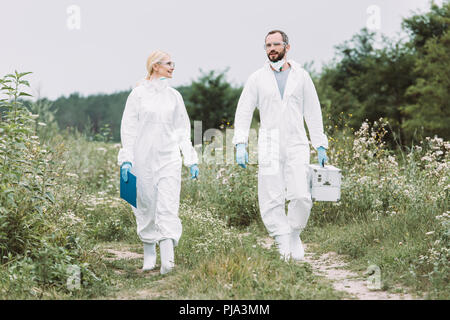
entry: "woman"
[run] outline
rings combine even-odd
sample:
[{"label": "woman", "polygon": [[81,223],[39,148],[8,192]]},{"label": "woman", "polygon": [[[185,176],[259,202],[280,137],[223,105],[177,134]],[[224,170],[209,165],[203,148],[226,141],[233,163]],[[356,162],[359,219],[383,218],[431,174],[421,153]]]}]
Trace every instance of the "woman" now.
[{"label": "woman", "polygon": [[174,266],[174,246],[177,245],[182,232],[182,226],[178,215],[181,181],[181,168],[182,162],[180,149],[184,158],[184,163],[190,170],[192,178],[196,178],[199,172],[197,155],[190,140],[190,123],[181,94],[176,90],[168,86],[166,78],[171,78],[175,65],[168,54],[160,51],[155,51],[147,58],[147,77],[141,81],[137,87],[132,90],[127,100],[121,123],[121,138],[122,146],[118,155],[118,163],[121,167],[121,174],[126,182],[129,170],[136,174],[137,186],[137,208],[132,207],[136,218],[138,235],[144,244],[144,259],[143,270],[150,270],[155,268],[156,260],[156,243],[159,243],[161,259],[161,275],[170,272]]}]

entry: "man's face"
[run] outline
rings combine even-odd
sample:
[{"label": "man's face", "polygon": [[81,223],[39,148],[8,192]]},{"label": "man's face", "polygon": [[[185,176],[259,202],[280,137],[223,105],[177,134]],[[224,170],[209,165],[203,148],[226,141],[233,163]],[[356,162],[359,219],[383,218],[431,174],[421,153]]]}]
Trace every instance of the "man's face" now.
[{"label": "man's face", "polygon": [[290,45],[285,46],[283,42],[282,35],[279,33],[274,33],[276,34],[271,34],[267,36],[265,41],[266,49],[266,53],[270,61],[275,62],[282,60],[285,56],[286,52],[289,51]]}]

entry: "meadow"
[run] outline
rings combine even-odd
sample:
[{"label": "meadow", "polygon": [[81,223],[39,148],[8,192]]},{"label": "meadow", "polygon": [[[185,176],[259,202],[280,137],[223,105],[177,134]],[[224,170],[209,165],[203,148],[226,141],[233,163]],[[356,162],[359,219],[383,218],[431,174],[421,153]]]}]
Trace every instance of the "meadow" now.
[{"label": "meadow", "polygon": [[[141,259],[110,259],[107,249],[123,249],[142,254],[142,248],[136,233],[136,226],[132,210],[119,196],[119,168],[116,161],[120,144],[89,137],[76,131],[58,131],[50,120],[46,121],[23,106],[20,99],[27,95],[20,89],[29,85],[25,79],[26,73],[16,73],[2,78],[2,92],[7,98],[1,100],[2,114],[0,131],[0,299],[113,299],[117,298],[194,299],[343,299],[343,293],[334,290],[330,283],[314,274],[308,264],[281,261],[274,247],[265,249],[257,243],[268,236],[260,219],[257,198],[257,165],[250,165],[245,170],[234,164],[201,163],[199,180],[189,180],[188,169],[183,169],[180,215],[184,232],[175,253],[177,266],[173,273],[166,275],[140,273]],[[347,256],[352,269],[361,271],[374,264],[380,267],[382,274],[382,290],[395,290],[395,284],[404,285],[415,297],[427,299],[449,299],[449,238],[450,234],[449,179],[450,142],[437,137],[429,137],[409,147],[388,148],[389,123],[383,119],[362,123],[360,129],[355,131],[345,125],[352,115],[341,113],[342,129],[330,136],[329,163],[341,168],[343,176],[341,201],[336,203],[318,202],[314,204],[307,228],[302,234],[303,242],[316,244],[318,253],[332,251]],[[80,275],[78,285],[68,285],[74,270]],[[311,147],[311,162],[316,162],[315,152]]]}]

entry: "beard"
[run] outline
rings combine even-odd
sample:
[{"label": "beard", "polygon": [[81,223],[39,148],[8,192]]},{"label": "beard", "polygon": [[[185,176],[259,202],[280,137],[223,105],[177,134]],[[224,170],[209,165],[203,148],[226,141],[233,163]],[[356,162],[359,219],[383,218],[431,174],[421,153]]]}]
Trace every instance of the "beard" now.
[{"label": "beard", "polygon": [[284,46],[282,50],[278,55],[277,55],[273,58],[270,57],[270,56],[272,53],[276,53],[276,51],[272,51],[267,55],[270,61],[273,62],[277,62],[283,59],[284,58],[286,51]]}]

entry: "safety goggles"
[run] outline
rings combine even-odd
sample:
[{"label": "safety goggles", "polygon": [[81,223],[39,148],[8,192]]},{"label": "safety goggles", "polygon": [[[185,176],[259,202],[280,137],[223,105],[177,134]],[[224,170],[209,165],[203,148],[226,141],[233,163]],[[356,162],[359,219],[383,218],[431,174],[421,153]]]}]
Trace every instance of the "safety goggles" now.
[{"label": "safety goggles", "polygon": [[271,42],[273,43],[268,43],[264,44],[264,48],[265,50],[269,49],[273,47],[273,48],[283,46],[287,45],[286,44],[285,42]]},{"label": "safety goggles", "polygon": [[157,64],[164,65],[166,65],[172,68],[175,68],[175,62],[171,61],[167,62],[157,62]]}]

